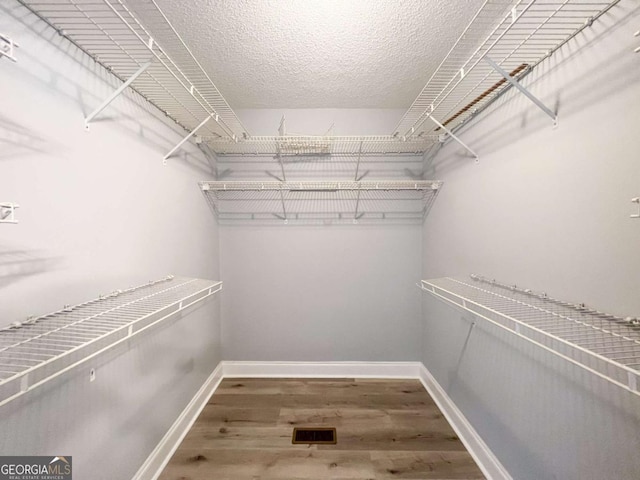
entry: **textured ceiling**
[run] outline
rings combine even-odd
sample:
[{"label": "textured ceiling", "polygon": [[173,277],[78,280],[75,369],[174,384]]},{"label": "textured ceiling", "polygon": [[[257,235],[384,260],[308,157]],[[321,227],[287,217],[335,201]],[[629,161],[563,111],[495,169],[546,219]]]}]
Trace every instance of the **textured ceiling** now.
[{"label": "textured ceiling", "polygon": [[478,0],[195,0],[184,2],[172,0],[156,0],[213,80],[232,108],[408,108],[482,3]]}]

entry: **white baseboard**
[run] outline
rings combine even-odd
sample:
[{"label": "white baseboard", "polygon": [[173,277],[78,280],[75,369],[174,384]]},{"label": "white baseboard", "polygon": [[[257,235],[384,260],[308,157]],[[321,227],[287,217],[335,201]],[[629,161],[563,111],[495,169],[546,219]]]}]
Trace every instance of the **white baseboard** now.
[{"label": "white baseboard", "polygon": [[420,362],[270,362],[224,361],[223,366],[223,377],[305,378],[415,378],[419,377]]},{"label": "white baseboard", "polygon": [[223,367],[221,362],[208,378],[171,427],[134,476],[132,480],[156,480],[159,476],[205,406],[211,396],[215,391],[222,380],[223,376]]},{"label": "white baseboard", "polygon": [[423,364],[420,364],[419,378],[425,388],[439,408],[486,477],[491,480],[513,480],[510,475],[464,416],[428,370]]},{"label": "white baseboard", "polygon": [[217,367],[135,475],[132,480],[156,480],[186,435],[223,378],[241,377],[270,378],[390,378],[419,379],[422,383],[482,471],[489,480],[512,480],[508,473],[431,374],[421,362],[258,362],[222,361]]}]

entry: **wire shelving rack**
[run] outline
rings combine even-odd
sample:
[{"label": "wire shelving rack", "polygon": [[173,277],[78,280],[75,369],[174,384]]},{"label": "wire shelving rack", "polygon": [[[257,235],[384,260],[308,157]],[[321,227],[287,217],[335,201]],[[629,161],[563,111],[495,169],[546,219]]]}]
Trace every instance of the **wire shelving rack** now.
[{"label": "wire shelving rack", "polygon": [[444,133],[443,125],[447,130],[454,129],[479,111],[511,85],[489,62],[492,61],[516,80],[520,78],[585,28],[619,1],[584,0],[488,0],[474,17],[398,124],[394,134],[401,137],[438,133]]},{"label": "wire shelving rack", "polygon": [[437,135],[418,137],[403,141],[390,135],[348,136],[318,136],[288,135],[286,136],[254,136],[240,142],[231,143],[223,139],[208,139],[207,143],[217,156],[270,156],[279,155],[284,157],[289,156],[349,156],[353,157],[362,156],[422,156],[438,139]]},{"label": "wire shelving rack", "polygon": [[244,127],[213,82],[168,20],[153,0],[20,0],[28,7],[123,81],[134,79],[130,86],[189,132],[199,129],[205,135],[235,141],[248,135]]},{"label": "wire shelving rack", "polygon": [[535,344],[544,349],[610,382],[640,396],[640,320],[635,318],[624,318],[596,311],[582,304],[573,304],[552,298],[545,294],[505,284],[477,275],[459,279],[447,277],[420,281],[422,289],[449,304],[472,313],[476,317],[481,318]]},{"label": "wire shelving rack", "polygon": [[200,183],[201,189],[220,222],[247,221],[266,221],[290,223],[352,223],[398,222],[421,223],[435,200],[442,185],[440,181],[298,181],[289,182],[267,181],[211,181]]},{"label": "wire shelving rack", "polygon": [[[154,0],[20,0],[24,4],[43,18],[90,55],[185,128],[190,134],[165,156],[165,160],[195,133],[218,155],[374,155],[391,156],[401,154],[423,155],[429,148],[450,135],[455,137],[451,131],[487,105],[524,75],[619,1],[587,0],[487,0],[450,51],[401,120],[393,135],[354,137],[312,137],[293,135],[283,137],[251,137],[213,82]],[[533,99],[549,115],[556,121],[556,115],[540,102]],[[510,76],[511,82],[496,69]]]},{"label": "wire shelving rack", "polygon": [[222,283],[203,279],[167,276],[168,277],[122,291],[118,291],[75,306],[65,306],[62,310],[13,324],[0,330],[0,406],[36,388],[159,323],[174,317],[184,310],[222,290]]},{"label": "wire shelving rack", "polygon": [[[310,155],[375,156],[422,155],[438,140],[438,135],[418,137],[405,141],[390,135],[340,136],[329,135],[323,136],[290,135],[282,136],[251,136],[173,26],[153,0],[20,0],[24,4],[122,80],[125,88],[129,86],[159,108],[190,133],[184,141],[197,134],[216,155]],[[165,158],[174,153],[184,142],[180,142]],[[96,114],[110,102],[112,97],[97,109]],[[94,116],[87,117],[87,125]]]}]

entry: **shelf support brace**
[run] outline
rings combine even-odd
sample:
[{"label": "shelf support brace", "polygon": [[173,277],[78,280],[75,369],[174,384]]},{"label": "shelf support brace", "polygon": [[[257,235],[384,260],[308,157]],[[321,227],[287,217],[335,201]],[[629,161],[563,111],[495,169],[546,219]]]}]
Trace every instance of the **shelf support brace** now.
[{"label": "shelf support brace", "polygon": [[213,114],[210,114],[196,127],[173,148],[163,157],[163,164],[166,165],[167,163],[167,159],[176,151],[187,141],[202,127],[213,117]]},{"label": "shelf support brace", "polygon": [[279,136],[286,136],[286,126],[285,115],[283,114],[278,130]]},{"label": "shelf support brace", "polygon": [[358,213],[359,209],[360,195],[361,191],[359,187],[358,189],[356,202],[355,211],[353,222],[355,224],[359,223],[358,222],[359,217]]},{"label": "shelf support brace", "polygon": [[1,33],[0,34],[0,58],[3,56],[7,57],[10,61],[17,62],[17,60],[14,54],[15,48],[20,46],[11,39],[11,38]]},{"label": "shelf support brace", "polygon": [[437,126],[443,130],[452,138],[458,143],[466,149],[475,159],[477,164],[479,158],[475,151],[469,147],[461,140],[449,129],[444,125],[434,118],[431,113],[427,113],[428,118],[430,118]]},{"label": "shelf support brace", "polygon": [[280,165],[282,174],[282,182],[286,182],[287,181],[286,178],[284,166],[280,152],[280,148],[278,146],[278,152],[276,155]]},{"label": "shelf support brace", "polygon": [[354,181],[358,181],[358,177],[359,169],[362,153],[362,151],[363,141],[361,140],[360,142],[358,154],[356,169],[355,174]]},{"label": "shelf support brace", "polygon": [[2,202],[0,205],[0,223],[11,223],[16,224],[18,222],[15,217],[16,210],[20,205],[8,202]]},{"label": "shelf support brace", "polygon": [[[282,174],[282,182],[286,182],[286,178],[284,166],[281,155],[281,149],[280,144],[277,140],[276,145],[276,157],[280,165]],[[283,114],[280,124],[278,129],[279,137],[286,137],[286,128],[285,115]],[[285,216],[286,219],[286,213]]]},{"label": "shelf support brace", "polygon": [[284,223],[287,224],[288,224],[287,212],[286,211],[284,197],[283,192],[281,187],[280,189],[280,193],[282,205],[283,212],[284,218]]},{"label": "shelf support brace", "polygon": [[528,98],[545,113],[551,118],[554,126],[557,126],[558,122],[557,114],[551,110],[532,94],[523,86],[511,76],[489,57],[484,57],[485,61],[508,82]]},{"label": "shelf support brace", "polygon": [[85,128],[89,131],[89,125],[92,120],[100,113],[116,98],[133,82],[152,64],[152,60],[144,64],[127,80],[105,100],[103,101],[104,102],[85,118]]}]

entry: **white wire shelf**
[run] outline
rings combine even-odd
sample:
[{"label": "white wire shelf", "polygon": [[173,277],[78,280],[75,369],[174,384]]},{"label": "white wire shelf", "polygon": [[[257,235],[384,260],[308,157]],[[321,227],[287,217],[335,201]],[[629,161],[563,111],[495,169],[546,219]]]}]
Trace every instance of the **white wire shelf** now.
[{"label": "white wire shelf", "polygon": [[435,200],[442,185],[440,181],[307,181],[300,182],[255,181],[212,181],[200,183],[201,189],[220,222],[247,221],[297,223],[336,223],[411,222],[422,222]]},{"label": "white wire shelf", "polygon": [[157,5],[153,0],[45,0],[22,0],[20,1],[125,82],[143,69],[130,86],[163,111],[171,118],[190,132],[196,130],[206,118],[212,120],[201,126],[200,133],[211,137],[235,139],[244,138],[248,133],[215,85]]},{"label": "white wire shelf", "polygon": [[516,79],[524,75],[619,1],[577,0],[488,0],[483,5],[403,117],[395,130],[396,135],[403,137],[445,132],[430,117],[441,123],[448,129],[454,129],[480,110],[511,85],[485,59],[490,59]]},{"label": "white wire shelf", "polygon": [[513,333],[570,362],[635,394],[640,396],[640,321],[635,318],[623,318],[593,310],[582,304],[578,305],[560,301],[549,297],[545,294],[507,285],[472,274],[470,278],[458,279],[448,277],[421,281],[421,288],[447,303],[467,311]]},{"label": "white wire shelf", "polygon": [[205,139],[210,148],[219,156],[272,156],[279,155],[284,157],[291,156],[393,156],[422,156],[438,139],[437,135],[409,139],[404,141],[392,136],[318,136],[288,135],[286,136],[256,136],[236,142],[215,138]]},{"label": "white wire shelf", "polygon": [[[510,83],[485,60],[489,58],[508,74],[517,79],[555,51],[618,1],[578,0],[487,0],[403,117],[392,137],[320,137],[292,136],[286,140],[276,137],[258,137],[252,139],[224,98],[154,0],[20,0],[27,6],[124,81],[163,111],[192,134],[198,133],[216,153],[224,155],[322,155],[326,154],[363,155],[420,154],[436,142],[438,135],[455,128],[509,87]],[[165,156],[165,160],[181,146],[181,142]]]},{"label": "white wire shelf", "polygon": [[174,277],[169,277],[122,291],[117,291],[88,302],[73,306],[65,306],[62,310],[22,322],[17,322],[10,326],[0,330],[0,406],[62,374],[160,322],[174,317],[187,308],[222,290],[222,283],[203,279]]}]

